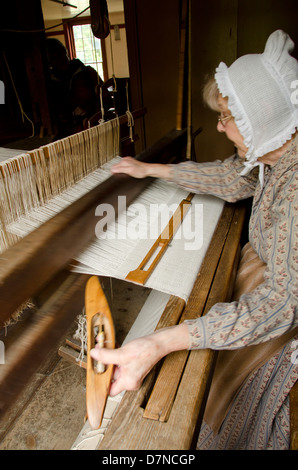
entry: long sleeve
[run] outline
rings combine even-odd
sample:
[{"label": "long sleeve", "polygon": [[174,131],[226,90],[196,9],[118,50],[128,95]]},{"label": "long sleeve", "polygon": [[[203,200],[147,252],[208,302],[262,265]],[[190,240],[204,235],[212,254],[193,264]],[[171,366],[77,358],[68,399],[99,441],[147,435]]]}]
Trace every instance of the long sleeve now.
[{"label": "long sleeve", "polygon": [[267,264],[264,276],[264,282],[249,294],[245,294],[236,302],[215,304],[204,317],[187,322],[190,335],[190,349],[210,348],[215,349],[234,349],[253,344],[257,344],[279,336],[298,325],[298,176],[298,164],[294,163],[286,172],[275,172],[274,181],[268,184],[266,189],[258,195],[254,205],[250,228],[251,243],[255,246],[258,253]]},{"label": "long sleeve", "polygon": [[255,190],[257,179],[257,175],[255,171],[246,177],[239,175],[243,169],[243,160],[235,155],[223,161],[218,161],[207,163],[200,163],[189,161],[176,164],[171,166],[172,181],[184,189],[196,193],[213,195],[229,202],[233,202],[253,196]]}]

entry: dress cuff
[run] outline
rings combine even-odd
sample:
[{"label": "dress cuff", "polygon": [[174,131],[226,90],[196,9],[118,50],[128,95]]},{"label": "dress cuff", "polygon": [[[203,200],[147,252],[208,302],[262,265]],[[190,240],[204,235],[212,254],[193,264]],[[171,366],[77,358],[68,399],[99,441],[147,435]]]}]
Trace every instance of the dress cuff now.
[{"label": "dress cuff", "polygon": [[170,173],[168,181],[173,182],[177,182],[178,178],[179,179],[177,174],[178,172],[178,164],[168,164],[168,166],[170,169]]},{"label": "dress cuff", "polygon": [[185,322],[187,325],[189,333],[189,345],[188,349],[190,350],[197,349],[204,349],[208,348],[207,341],[208,336],[207,334],[204,316],[203,318],[199,318],[191,320],[186,320]]}]

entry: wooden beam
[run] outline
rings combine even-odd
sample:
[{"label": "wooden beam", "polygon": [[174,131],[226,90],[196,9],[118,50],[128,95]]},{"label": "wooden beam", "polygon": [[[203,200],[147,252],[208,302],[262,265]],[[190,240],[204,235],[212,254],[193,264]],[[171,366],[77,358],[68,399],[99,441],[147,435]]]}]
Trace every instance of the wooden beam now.
[{"label": "wooden beam", "polygon": [[187,90],[188,81],[186,79],[187,73],[186,75],[188,60],[187,62],[188,52],[188,16],[189,0],[182,0],[180,20],[180,40],[179,63],[179,72],[178,95],[177,100],[176,123],[176,129],[182,129],[185,125],[185,117]]}]

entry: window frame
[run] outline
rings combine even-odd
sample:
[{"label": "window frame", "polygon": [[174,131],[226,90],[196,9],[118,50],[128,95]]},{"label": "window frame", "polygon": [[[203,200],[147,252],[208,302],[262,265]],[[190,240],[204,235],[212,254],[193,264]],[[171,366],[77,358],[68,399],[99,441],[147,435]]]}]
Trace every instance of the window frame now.
[{"label": "window frame", "polygon": [[[65,39],[65,43],[68,50],[70,59],[75,59],[76,57],[75,41],[74,39],[73,26],[80,25],[91,24],[91,16],[85,16],[87,17],[77,18],[73,20],[63,20],[63,27]],[[101,45],[102,54],[103,62],[103,77],[101,77],[105,83],[108,79],[108,73],[107,60],[105,42],[104,40],[100,39]]]}]

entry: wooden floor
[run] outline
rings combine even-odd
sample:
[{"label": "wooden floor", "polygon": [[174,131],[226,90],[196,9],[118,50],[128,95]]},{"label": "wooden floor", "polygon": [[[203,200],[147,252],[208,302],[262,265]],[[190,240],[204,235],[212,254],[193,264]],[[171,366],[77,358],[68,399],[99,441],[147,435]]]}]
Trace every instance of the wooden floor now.
[{"label": "wooden floor", "polygon": [[[69,450],[83,427],[86,410],[85,401],[85,370],[59,357],[56,350],[47,360],[41,369],[35,373],[34,377],[12,408],[0,423],[0,450]],[[134,321],[140,309],[150,292],[148,289],[132,285],[122,281],[104,279],[103,284],[113,315],[115,326],[117,343],[121,344]],[[69,336],[75,330],[76,324],[70,326]]]}]

